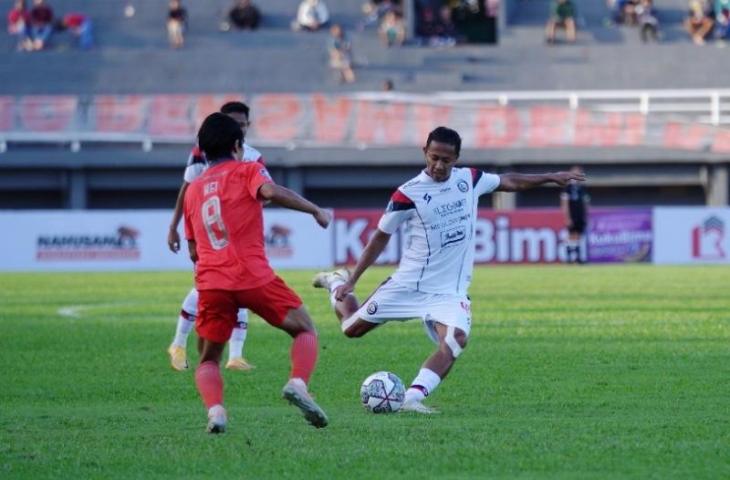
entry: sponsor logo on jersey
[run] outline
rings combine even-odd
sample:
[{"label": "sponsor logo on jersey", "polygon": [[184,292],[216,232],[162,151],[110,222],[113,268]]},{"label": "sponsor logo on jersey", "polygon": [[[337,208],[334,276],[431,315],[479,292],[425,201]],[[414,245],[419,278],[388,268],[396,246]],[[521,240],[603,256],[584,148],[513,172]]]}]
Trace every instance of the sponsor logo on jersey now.
[{"label": "sponsor logo on jersey", "polygon": [[458,243],[462,242],[466,237],[466,228],[463,226],[455,228],[442,232],[441,233],[441,246],[444,247]]},{"label": "sponsor logo on jersey", "polygon": [[459,212],[463,210],[466,204],[466,199],[462,199],[440,205],[434,208],[434,213],[443,216],[450,215]]},{"label": "sponsor logo on jersey", "polygon": [[467,182],[463,180],[460,180],[457,185],[458,189],[462,192],[466,192],[469,190],[469,186]]},{"label": "sponsor logo on jersey", "polygon": [[271,179],[271,177],[267,169],[265,168],[261,168],[260,171],[260,175],[266,178]]},{"label": "sponsor logo on jersey", "polygon": [[372,315],[376,313],[378,309],[378,305],[376,301],[371,301],[367,306],[367,310],[368,314]]},{"label": "sponsor logo on jersey", "polygon": [[425,200],[427,204],[431,202],[430,201],[432,200],[431,194],[430,196],[427,192],[423,197],[423,200]]}]

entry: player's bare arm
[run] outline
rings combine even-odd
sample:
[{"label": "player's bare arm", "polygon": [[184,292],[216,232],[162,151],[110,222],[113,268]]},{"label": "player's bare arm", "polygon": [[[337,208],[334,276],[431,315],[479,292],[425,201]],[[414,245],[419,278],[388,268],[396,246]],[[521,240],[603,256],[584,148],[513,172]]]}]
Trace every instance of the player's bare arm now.
[{"label": "player's bare arm", "polygon": [[560,186],[565,186],[571,181],[576,181],[581,182],[585,181],[585,176],[583,173],[569,172],[554,172],[556,173],[538,174],[530,174],[508,173],[500,175],[500,184],[496,191],[514,192],[525,190],[549,183],[554,183]]},{"label": "player's bare arm", "polygon": [[271,183],[268,183],[261,186],[258,191],[259,197],[282,207],[311,214],[322,228],[327,228],[332,219],[331,213],[323,209],[299,195],[295,192],[285,187]]},{"label": "player's bare arm", "polygon": [[364,250],[347,282],[335,289],[335,298],[339,301],[343,300],[345,296],[353,292],[356,284],[361,275],[373,264],[385,249],[391,237],[391,235],[377,229],[369,241]]},{"label": "player's bare arm", "polygon": [[188,240],[188,249],[191,261],[195,264],[198,260],[198,258],[196,246],[196,242],[193,240]]},{"label": "player's bare arm", "polygon": [[178,194],[172,219],[169,228],[167,240],[168,246],[173,253],[177,253],[180,248],[180,237],[177,229],[183,214],[183,208],[185,193],[189,185],[189,182],[183,182],[181,186]]},{"label": "player's bare arm", "polygon": [[566,225],[571,225],[572,221],[570,216],[569,205],[569,201],[566,195],[562,193],[560,200],[561,210],[565,219]]}]

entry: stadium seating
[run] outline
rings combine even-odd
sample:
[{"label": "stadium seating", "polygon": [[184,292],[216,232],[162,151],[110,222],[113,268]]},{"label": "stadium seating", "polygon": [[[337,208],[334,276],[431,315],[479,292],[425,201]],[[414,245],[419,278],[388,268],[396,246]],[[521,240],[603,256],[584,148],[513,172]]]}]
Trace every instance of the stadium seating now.
[{"label": "stadium seating", "polygon": [[[312,92],[317,91],[378,90],[386,77],[394,80],[397,90],[414,91],[451,90],[578,89],[658,88],[706,88],[723,87],[726,51],[708,45],[702,49],[692,45],[680,26],[686,0],[667,0],[659,3],[664,39],[660,45],[641,45],[636,28],[605,26],[606,11],[603,1],[577,0],[581,28],[577,45],[548,47],[543,42],[543,29],[549,6],[549,0],[520,0],[498,47],[468,46],[449,49],[433,49],[410,46],[393,50],[383,49],[372,30],[352,34],[359,81],[351,86],[340,86],[327,67],[326,32],[309,34],[289,32],[288,25],[296,8],[296,0],[273,0],[260,3],[264,13],[264,26],[255,33],[219,33],[218,21],[229,0],[189,2],[190,26],[187,46],[181,51],[169,51],[164,30],[165,0],[136,1],[137,13],[131,20],[123,17],[121,0],[85,2],[78,0],[56,0],[51,3],[58,12],[82,10],[94,17],[99,47],[92,52],[81,52],[67,48],[67,38],[58,36],[52,51],[44,52],[42,63],[37,56],[12,52],[12,40],[0,35],[0,93],[13,94],[37,93],[42,81],[44,93],[135,93],[237,91],[253,92],[266,91]],[[360,0],[329,1],[334,20],[352,31],[360,18]]]}]

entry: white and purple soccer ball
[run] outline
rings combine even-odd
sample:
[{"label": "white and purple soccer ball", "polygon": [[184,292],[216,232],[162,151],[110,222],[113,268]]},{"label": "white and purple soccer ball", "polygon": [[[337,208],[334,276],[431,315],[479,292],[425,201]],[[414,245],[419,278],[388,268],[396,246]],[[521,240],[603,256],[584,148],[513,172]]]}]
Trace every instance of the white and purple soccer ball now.
[{"label": "white and purple soccer ball", "polygon": [[373,413],[393,413],[398,411],[401,407],[403,403],[405,395],[405,388],[403,383],[398,376],[390,372],[385,371],[381,371],[373,374],[366,378],[363,383],[360,390],[361,401],[364,407],[369,411]]}]

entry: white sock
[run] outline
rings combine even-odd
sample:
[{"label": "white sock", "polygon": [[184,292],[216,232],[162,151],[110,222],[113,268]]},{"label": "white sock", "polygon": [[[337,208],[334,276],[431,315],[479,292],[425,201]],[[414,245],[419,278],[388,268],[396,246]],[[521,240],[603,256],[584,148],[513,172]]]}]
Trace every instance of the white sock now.
[{"label": "white sock", "polygon": [[186,348],[187,340],[189,334],[195,324],[195,316],[185,316],[181,313],[178,319],[175,337],[172,343],[173,345],[181,347]]},{"label": "white sock", "polygon": [[247,324],[239,324],[233,329],[232,334],[229,340],[229,360],[235,358],[243,356],[243,349],[247,334]]},{"label": "white sock", "polygon": [[337,302],[337,301],[334,294],[334,290],[345,283],[338,275],[334,280],[330,282],[328,286],[330,293],[330,302],[332,307],[334,308]]},{"label": "white sock", "polygon": [[416,378],[412,381],[411,386],[406,392],[405,399],[406,402],[413,401],[422,401],[427,396],[434,392],[442,380],[436,373],[429,369],[421,368]]}]

